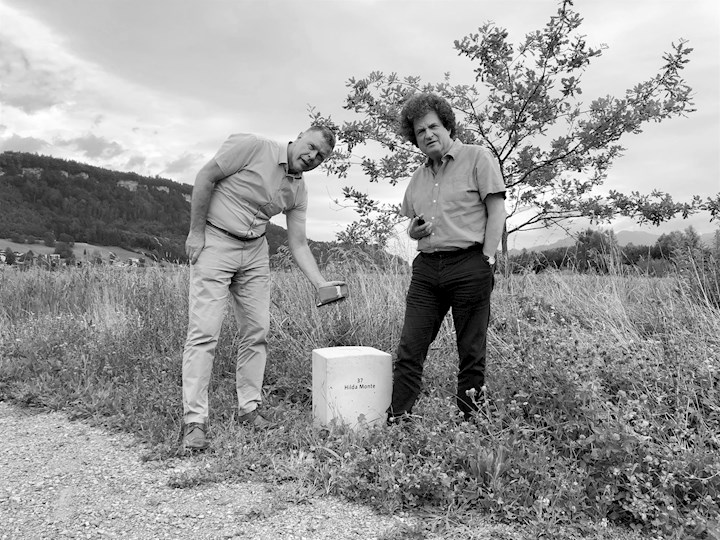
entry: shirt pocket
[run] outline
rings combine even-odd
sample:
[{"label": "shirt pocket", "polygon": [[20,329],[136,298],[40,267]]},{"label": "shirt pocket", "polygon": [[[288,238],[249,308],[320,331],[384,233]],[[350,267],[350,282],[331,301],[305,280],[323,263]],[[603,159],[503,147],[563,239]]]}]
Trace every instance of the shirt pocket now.
[{"label": "shirt pocket", "polygon": [[447,184],[449,188],[445,194],[444,199],[448,201],[457,201],[461,200],[467,202],[479,200],[478,194],[473,185],[472,178],[467,175],[460,175],[449,178]]},{"label": "shirt pocket", "polygon": [[266,218],[269,219],[274,216],[282,212],[284,208],[281,202],[280,197],[278,192],[276,192],[271,201],[268,202],[260,206],[258,212]]},{"label": "shirt pocket", "polygon": [[286,211],[294,206],[297,195],[298,186],[296,184],[289,182],[286,178],[281,181],[279,188],[275,190],[271,201],[264,204],[261,208],[262,213],[266,215],[268,219],[273,216]]}]

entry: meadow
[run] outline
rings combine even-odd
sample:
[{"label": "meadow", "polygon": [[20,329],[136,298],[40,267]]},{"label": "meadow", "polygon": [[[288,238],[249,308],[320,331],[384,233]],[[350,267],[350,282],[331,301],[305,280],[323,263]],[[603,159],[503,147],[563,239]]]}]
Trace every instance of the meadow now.
[{"label": "meadow", "polygon": [[[340,425],[322,429],[313,427],[311,413],[311,350],[318,347],[363,345],[394,353],[399,335],[409,274],[403,269],[368,269],[340,262],[326,275],[346,278],[352,295],[345,303],[319,309],[313,306],[313,290],[297,270],[273,271],[271,326],[265,400],[282,428],[255,435],[235,426],[234,359],[237,347],[232,316],[228,312],[218,348],[211,388],[211,433],[213,444],[202,469],[169,477],[169,484],[182,490],[216,480],[256,480],[299,485],[296,497],[334,494],[375,507],[379,512],[406,512],[423,518],[386,536],[384,540],[435,537],[476,538],[478,520],[510,524],[529,538],[720,538],[720,289],[716,262],[710,274],[697,265],[659,279],[617,268],[604,275],[554,271],[497,276],[489,335],[487,393],[479,399],[481,413],[470,423],[460,423],[453,402],[457,357],[451,323],[447,320],[428,357],[424,391],[415,411],[423,418],[408,425],[350,430]],[[176,454],[181,420],[181,357],[187,318],[187,267],[129,269],[100,266],[50,272],[3,267],[0,273],[0,398],[26,406],[68,411],[71,416],[133,433],[150,447],[147,459],[163,460]]]}]

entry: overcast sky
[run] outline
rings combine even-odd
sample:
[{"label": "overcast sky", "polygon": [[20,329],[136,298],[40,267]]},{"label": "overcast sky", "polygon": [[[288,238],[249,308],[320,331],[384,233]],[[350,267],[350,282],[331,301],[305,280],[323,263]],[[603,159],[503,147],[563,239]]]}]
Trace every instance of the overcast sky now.
[{"label": "overcast sky", "polygon": [[[424,82],[439,82],[448,71],[456,82],[472,82],[472,62],[457,56],[452,44],[490,20],[510,31],[510,41],[517,44],[527,32],[542,28],[559,7],[555,0],[321,0],[0,0],[0,149],[33,152],[189,183],[230,132],[254,132],[283,141],[291,140],[309,124],[308,107],[314,106],[337,121],[353,118],[342,110],[348,78],[364,76],[375,70],[421,76]],[[594,60],[584,78],[583,97],[587,100],[609,94],[621,96],[625,90],[659,72],[663,53],[682,37],[695,49],[683,76],[694,90],[695,114],[653,125],[621,141],[627,150],[611,169],[605,188],[647,193],[658,188],[685,202],[693,193],[706,197],[720,192],[720,11],[718,0],[575,0],[575,8],[585,19],[581,29],[591,46],[608,45],[601,58]],[[393,187],[367,184],[359,173],[343,181],[316,171],[306,174],[311,199],[307,235],[314,240],[332,240],[356,215],[332,202],[341,197],[341,186],[350,183],[387,202],[400,202],[406,183]],[[694,226],[702,233],[718,228],[704,216],[658,228],[644,227],[650,233]],[[547,233],[516,235],[512,248],[556,239]],[[639,228],[628,221],[613,224],[615,231]]]}]

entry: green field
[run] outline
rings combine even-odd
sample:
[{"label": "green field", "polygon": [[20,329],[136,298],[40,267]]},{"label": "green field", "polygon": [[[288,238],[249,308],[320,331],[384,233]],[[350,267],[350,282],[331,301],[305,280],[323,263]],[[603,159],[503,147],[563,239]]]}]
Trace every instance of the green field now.
[{"label": "green field", "polygon": [[[114,253],[118,259],[123,260],[140,257],[143,255],[115,246],[99,246],[78,242],[73,245],[73,252],[77,260],[82,261],[91,256],[95,251],[99,252],[104,261],[108,261],[110,252]],[[0,249],[4,249],[9,248],[16,252],[25,253],[31,250],[36,254],[53,254],[56,248],[47,246],[43,243],[33,244],[22,244],[10,241],[9,239],[0,239]]]},{"label": "green field", "polygon": [[[409,276],[405,272],[377,271],[343,266],[326,270],[327,276],[345,276],[352,292],[349,301],[320,310],[314,307],[312,289],[298,271],[274,272],[266,400],[283,428],[263,434],[250,434],[235,425],[234,358],[238,348],[231,316],[226,319],[211,384],[211,434],[213,442],[201,472],[176,474],[168,479],[171,486],[188,489],[206,482],[254,480],[302,485],[298,498],[335,494],[373,506],[382,512],[421,515],[423,520],[389,538],[510,538],[505,536],[480,536],[478,523],[509,524],[527,538],[719,538],[720,462],[720,321],[717,269],[692,267],[662,279],[639,275],[550,272],[499,277],[493,299],[493,314],[489,332],[488,395],[480,400],[481,413],[470,423],[459,423],[453,401],[457,357],[451,325],[446,321],[427,361],[424,392],[415,410],[423,419],[409,425],[351,431],[339,425],[323,431],[313,427],[311,415],[311,350],[321,347],[361,344],[393,353],[398,339]],[[5,268],[0,275],[0,398],[30,406],[65,410],[74,416],[133,433],[153,446],[148,459],[162,460],[175,455],[181,419],[180,381],[187,312],[187,267],[131,269],[100,266],[51,272]]]}]

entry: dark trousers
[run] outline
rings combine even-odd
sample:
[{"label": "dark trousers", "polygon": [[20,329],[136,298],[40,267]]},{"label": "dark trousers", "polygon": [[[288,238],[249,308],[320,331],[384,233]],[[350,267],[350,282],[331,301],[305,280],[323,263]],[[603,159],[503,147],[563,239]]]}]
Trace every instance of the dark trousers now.
[{"label": "dark trousers", "polygon": [[474,388],[478,397],[485,382],[486,336],[490,313],[490,298],[494,283],[493,269],[486,261],[480,248],[446,254],[420,254],[414,259],[411,283],[407,294],[405,318],[394,367],[392,401],[388,413],[390,417],[410,413],[421,391],[423,367],[429,347],[436,337],[447,312],[451,308],[456,333],[459,363],[457,402],[459,408],[467,418],[477,408],[466,392]]}]

